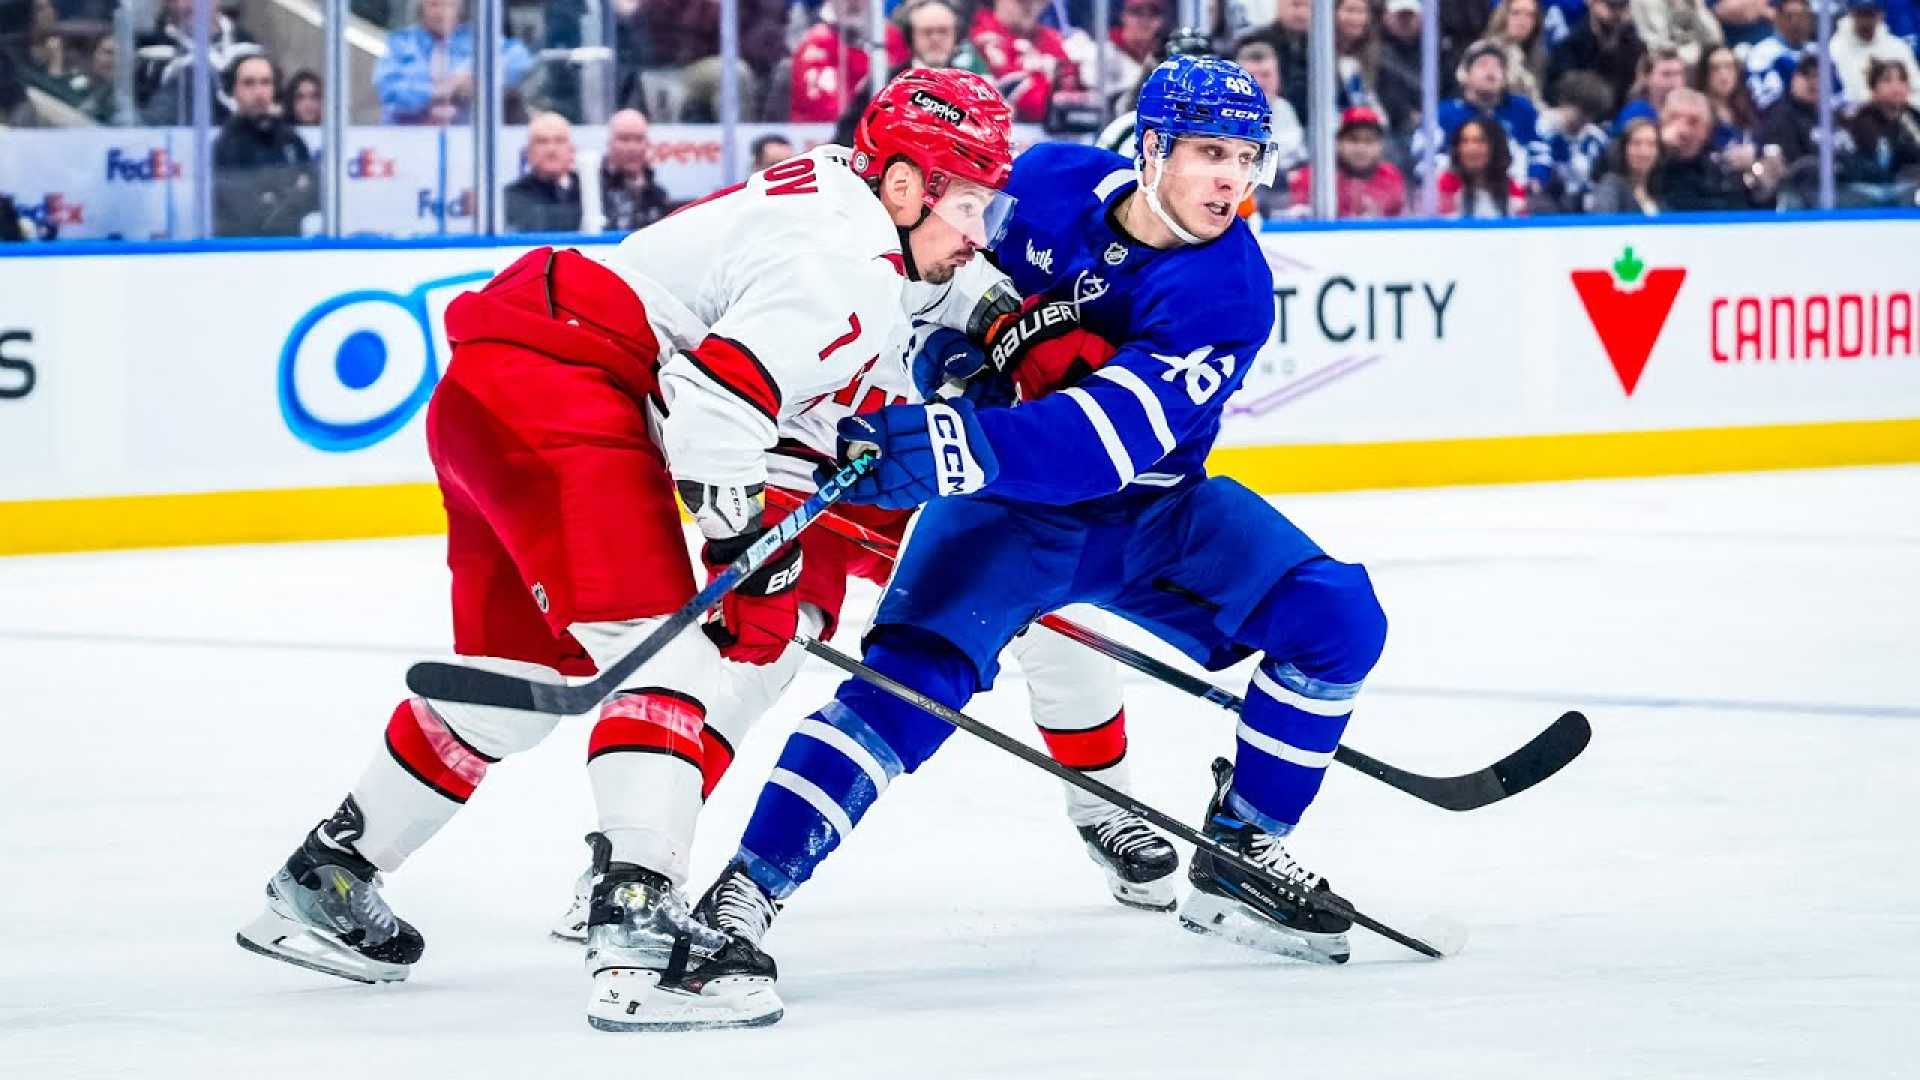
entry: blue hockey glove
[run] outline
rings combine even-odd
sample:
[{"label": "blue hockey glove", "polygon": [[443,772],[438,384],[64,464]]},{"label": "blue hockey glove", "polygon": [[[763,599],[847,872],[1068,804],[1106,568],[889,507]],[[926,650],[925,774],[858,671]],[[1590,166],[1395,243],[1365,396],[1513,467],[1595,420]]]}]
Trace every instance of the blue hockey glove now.
[{"label": "blue hockey glove", "polygon": [[856,482],[845,497],[851,502],[898,510],[910,509],[938,497],[972,493],[992,482],[1000,470],[997,459],[974,415],[973,404],[963,399],[933,403],[890,406],[870,413],[844,418],[838,425],[839,460],[847,461],[867,451],[879,455],[876,468]]},{"label": "blue hockey glove", "polygon": [[912,377],[921,397],[931,401],[948,382],[969,380],[986,369],[988,361],[985,350],[971,341],[959,331],[944,327],[931,327],[918,334],[919,348],[912,360]]}]

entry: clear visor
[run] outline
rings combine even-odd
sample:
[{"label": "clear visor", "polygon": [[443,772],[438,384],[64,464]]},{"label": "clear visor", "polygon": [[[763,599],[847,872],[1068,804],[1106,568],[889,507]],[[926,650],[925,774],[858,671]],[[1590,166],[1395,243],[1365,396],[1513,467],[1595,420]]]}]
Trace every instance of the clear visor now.
[{"label": "clear visor", "polygon": [[1162,166],[1169,175],[1226,179],[1243,186],[1243,193],[1253,185],[1270,186],[1274,181],[1280,156],[1276,143],[1259,144],[1243,140],[1219,138],[1188,138],[1173,140],[1162,157]]},{"label": "clear visor", "polygon": [[976,248],[993,249],[1004,234],[1016,202],[1014,196],[970,181],[951,179],[931,207],[931,212],[938,216],[973,243]]}]

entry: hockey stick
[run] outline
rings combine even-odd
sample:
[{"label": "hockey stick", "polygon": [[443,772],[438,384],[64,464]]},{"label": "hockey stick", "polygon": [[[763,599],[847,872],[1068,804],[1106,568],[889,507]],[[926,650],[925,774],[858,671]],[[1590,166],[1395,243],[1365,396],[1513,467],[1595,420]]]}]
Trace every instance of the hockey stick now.
[{"label": "hockey stick", "polygon": [[418,662],[407,671],[406,682],[411,691],[425,698],[560,715],[576,715],[593,709],[620,687],[633,673],[681,633],[693,625],[741,581],[756,572],[780,550],[842,498],[851,485],[875,466],[876,456],[864,455],[843,466],[813,494],[767,531],[692,598],[666,618],[626,654],[589,681],[573,685],[533,680],[446,662]]},{"label": "hockey stick", "polygon": [[[1337,746],[1334,759],[1423,801],[1456,812],[1477,809],[1527,790],[1561,770],[1583,752],[1592,737],[1588,719],[1578,711],[1567,711],[1521,747],[1485,768],[1452,777],[1433,777],[1406,771],[1345,745]],[[1243,711],[1244,699],[1219,686],[1052,612],[1037,619],[1038,624],[1080,643],[1136,671],[1237,714]],[[898,545],[888,537],[831,512],[824,517],[821,527],[887,558],[897,557]],[[790,504],[798,501],[782,492],[769,495]]]},{"label": "hockey stick", "polygon": [[1329,914],[1338,915],[1425,956],[1438,959],[1449,954],[1429,943],[1391,928],[1355,909],[1349,901],[1329,891],[1307,890],[1256,865],[1203,833],[1135,798],[1054,761],[1017,740],[891,678],[825,644],[801,635],[793,640],[810,653],[902,701],[915,706],[1080,789],[1148,821],[1285,895],[1305,895],[1309,904]]}]

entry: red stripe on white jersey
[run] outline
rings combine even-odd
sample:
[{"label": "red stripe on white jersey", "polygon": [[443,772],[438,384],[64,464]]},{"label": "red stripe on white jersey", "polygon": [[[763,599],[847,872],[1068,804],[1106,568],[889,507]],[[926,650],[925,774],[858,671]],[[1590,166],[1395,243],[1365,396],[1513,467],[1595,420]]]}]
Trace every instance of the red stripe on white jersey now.
[{"label": "red stripe on white jersey", "polygon": [[711,379],[740,398],[771,421],[777,422],[781,403],[778,386],[767,369],[747,347],[737,341],[717,335],[709,335],[688,356],[692,363]]}]

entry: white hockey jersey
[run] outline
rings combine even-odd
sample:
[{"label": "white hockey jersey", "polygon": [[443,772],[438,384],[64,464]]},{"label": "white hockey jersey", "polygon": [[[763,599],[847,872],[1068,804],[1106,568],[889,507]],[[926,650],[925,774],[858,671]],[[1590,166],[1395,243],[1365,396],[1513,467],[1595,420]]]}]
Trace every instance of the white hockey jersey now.
[{"label": "white hockey jersey", "polygon": [[976,308],[992,287],[1008,279],[984,257],[977,256],[945,283],[906,282],[901,291],[902,319],[873,362],[841,390],[780,421],[778,439],[768,462],[769,483],[792,491],[813,492],[815,467],[834,465],[839,420],[887,406],[921,400],[912,378],[912,362],[928,332],[942,326],[965,331]]},{"label": "white hockey jersey", "polygon": [[[851,390],[884,360],[899,361],[884,349],[907,334],[908,318],[901,299],[906,279],[898,232],[880,201],[848,165],[850,150],[823,145],[701,200],[596,255],[632,287],[643,303],[663,350],[657,435],[674,477],[723,487],[763,483],[779,427]],[[912,384],[903,368],[891,385]]]}]

